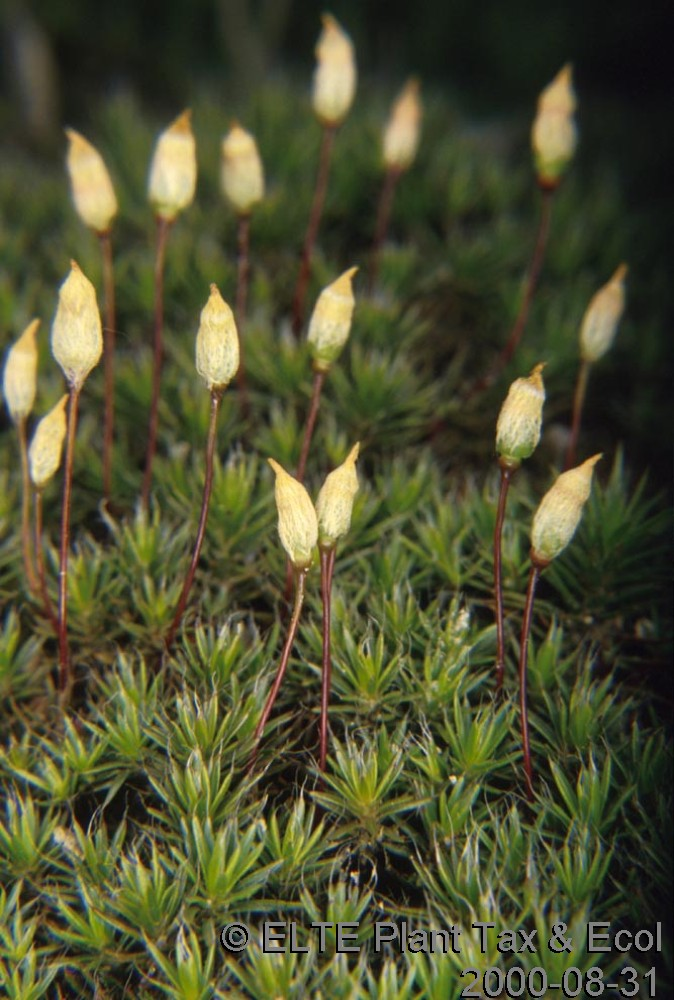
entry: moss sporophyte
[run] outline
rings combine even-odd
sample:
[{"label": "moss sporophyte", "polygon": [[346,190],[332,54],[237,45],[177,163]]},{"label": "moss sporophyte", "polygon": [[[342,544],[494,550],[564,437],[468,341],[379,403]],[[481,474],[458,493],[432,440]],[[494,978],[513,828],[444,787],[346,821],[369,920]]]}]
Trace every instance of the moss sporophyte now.
[{"label": "moss sporophyte", "polygon": [[68,127],[65,131],[69,142],[66,160],[74,205],[78,214],[86,226],[93,230],[99,240],[102,254],[104,295],[104,359],[105,373],[103,443],[103,495],[106,502],[111,499],[112,479],[112,452],[114,436],[114,360],[116,329],[116,311],[111,228],[118,209],[117,200],[111,178],[103,159],[97,149],[77,131]]},{"label": "moss sporophyte", "polygon": [[73,260],[70,273],[60,288],[57,308],[51,330],[51,346],[52,354],[62,370],[69,388],[69,396],[63,493],[60,550],[58,618],[59,664],[59,688],[64,702],[68,701],[71,681],[67,626],[68,580],[68,561],[70,538],[71,493],[76,429],[80,394],[85,380],[100,359],[103,347],[101,320],[94,287]]},{"label": "moss sporophyte", "polygon": [[191,110],[186,110],[159,136],[152,158],[148,183],[148,197],[155,214],[157,226],[157,237],[154,278],[154,338],[152,384],[145,469],[141,494],[142,506],[148,509],[158,431],[158,415],[163,357],[164,272],[166,249],[170,228],[179,214],[192,203],[195,194],[197,173],[196,145],[191,126]]},{"label": "moss sporophyte", "polygon": [[603,457],[598,453],[575,468],[561,474],[543,498],[534,515],[531,533],[531,565],[521,632],[519,673],[520,683],[520,708],[523,752],[527,793],[529,800],[534,798],[533,779],[529,735],[527,694],[527,668],[528,648],[536,586],[541,573],[570,543],[581,519],[584,507],[590,495],[594,465]]},{"label": "moss sporophyte", "polygon": [[323,17],[323,29],[316,47],[317,64],[314,76],[312,99],[315,113],[322,126],[322,137],[317,178],[303,247],[293,303],[292,325],[295,336],[299,337],[303,325],[305,304],[310,276],[314,246],[317,238],[327,190],[333,144],[336,131],[345,119],[355,96],[357,74],[353,44],[350,38],[332,15],[326,13]]},{"label": "moss sporophyte", "polygon": [[237,217],[237,282],[235,314],[239,332],[240,362],[237,374],[237,382],[240,394],[242,415],[245,419],[249,414],[249,405],[245,367],[243,329],[246,317],[250,263],[249,254],[251,213],[264,197],[264,170],[256,142],[253,136],[235,121],[221,144],[221,187],[226,198],[235,210]]},{"label": "moss sporophyte", "polygon": [[519,378],[512,384],[498,417],[496,433],[496,450],[499,456],[500,486],[494,533],[494,583],[497,635],[496,686],[499,692],[503,684],[505,659],[504,615],[501,559],[502,537],[508,490],[512,478],[523,460],[530,457],[540,440],[545,393],[542,376],[543,364],[537,364],[527,378]]},{"label": "moss sporophyte", "polygon": [[27,448],[26,423],[32,410],[36,394],[38,355],[36,338],[40,323],[39,319],[33,319],[7,353],[3,374],[3,393],[8,412],[17,429],[22,477],[21,533],[24,570],[30,590],[35,593],[37,587],[30,531],[30,485]]},{"label": "moss sporophyte", "polygon": [[199,560],[204,538],[212,489],[218,412],[223,393],[236,374],[239,366],[239,339],[234,316],[230,307],[222,298],[216,285],[212,283],[209,299],[202,311],[196,339],[196,368],[210,392],[210,417],[206,453],[206,465],[200,518],[191,561],[181,592],[173,619],[165,640],[166,649],[170,649],[183,616]]}]

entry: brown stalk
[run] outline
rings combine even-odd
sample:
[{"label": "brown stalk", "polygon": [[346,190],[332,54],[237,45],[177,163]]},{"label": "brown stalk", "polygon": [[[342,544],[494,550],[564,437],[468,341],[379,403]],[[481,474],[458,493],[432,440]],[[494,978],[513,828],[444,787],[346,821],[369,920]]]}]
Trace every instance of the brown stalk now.
[{"label": "brown stalk", "polygon": [[164,268],[166,248],[171,221],[158,216],[157,221],[157,239],[154,278],[155,293],[154,304],[154,345],[152,390],[145,469],[141,494],[142,507],[147,511],[152,480],[152,469],[156,448],[158,425],[158,411],[160,391],[161,371],[163,356],[163,302]]},{"label": "brown stalk", "polygon": [[67,583],[70,534],[71,496],[75,438],[80,393],[82,388],[71,384],[68,412],[63,491],[60,549],[58,619],[59,665],[58,687],[61,694],[63,703],[67,702],[71,684],[70,665],[67,630]]},{"label": "brown stalk", "polygon": [[109,502],[111,496],[112,474],[112,453],[114,437],[114,360],[116,329],[115,293],[112,244],[110,230],[98,234],[100,242],[103,260],[104,306],[105,313],[104,336],[104,418],[103,445],[103,498],[105,503]]},{"label": "brown stalk", "polygon": [[241,415],[246,420],[250,413],[250,407],[247,384],[245,361],[245,349],[243,333],[246,315],[250,268],[250,214],[239,214],[237,222],[237,275],[236,306],[235,313],[239,338],[239,353],[240,357],[237,375],[237,381],[240,397]]},{"label": "brown stalk", "polygon": [[566,453],[563,472],[569,469],[576,463],[576,453],[580,430],[582,414],[587,388],[590,369],[590,362],[582,360],[579,370],[574,395],[571,433]]},{"label": "brown stalk", "polygon": [[334,545],[329,548],[319,546],[321,574],[321,590],[323,617],[322,674],[321,708],[319,729],[320,739],[319,767],[322,772],[326,770],[328,739],[328,711],[331,683],[331,593],[336,549]]},{"label": "brown stalk", "polygon": [[42,540],[43,528],[43,495],[41,490],[34,489],[33,495],[34,499],[34,517],[35,549],[39,589],[43,604],[44,612],[50,620],[57,635],[59,634],[59,620],[48,592]]},{"label": "brown stalk", "polygon": [[174,617],[165,640],[166,650],[170,649],[183,616],[196,571],[204,538],[212,489],[214,466],[214,459],[216,440],[217,417],[222,394],[222,390],[212,389],[211,394],[210,421],[207,441],[205,477],[200,517],[191,562],[182,589]]},{"label": "brown stalk", "polygon": [[303,324],[306,295],[309,281],[313,252],[320,224],[327,187],[332,149],[337,126],[325,124],[323,128],[317,177],[307,230],[305,236],[299,272],[294,297],[292,311],[292,329],[295,337],[299,338]]},{"label": "brown stalk", "polygon": [[464,397],[465,402],[492,385],[512,358],[523,336],[543,262],[549,234],[552,208],[552,199],[556,187],[541,186],[542,199],[538,230],[524,294],[518,313],[507,341],[490,370],[470,387]]},{"label": "brown stalk", "polygon": [[248,769],[249,775],[253,770],[256,763],[259,746],[264,729],[272,710],[285,674],[296,634],[305,594],[305,584],[308,567],[300,569],[295,569],[294,573],[296,585],[294,607],[280,661],[273,685],[270,691],[262,715],[254,732],[254,746],[252,751]]},{"label": "brown stalk", "polygon": [[500,486],[494,534],[494,584],[496,615],[497,641],[496,674],[496,689],[498,693],[502,690],[505,665],[504,609],[502,579],[502,535],[508,492],[512,477],[517,470],[513,467],[500,462]]},{"label": "brown stalk", "polygon": [[303,483],[305,474],[309,451],[319,408],[321,394],[326,375],[326,371],[321,371],[315,370],[314,375],[310,407],[307,416],[303,441],[299,460],[297,468],[296,477],[299,482]]},{"label": "brown stalk", "polygon": [[34,556],[31,535],[31,523],[30,500],[32,491],[29,467],[26,425],[26,417],[21,417],[17,422],[22,480],[22,526],[21,531],[24,568],[29,589],[35,595],[39,594],[38,581],[35,573],[34,562]]},{"label": "brown stalk", "polygon": [[369,280],[369,291],[373,290],[377,279],[379,270],[381,249],[387,237],[394,195],[399,180],[402,174],[401,168],[389,167],[386,172],[381,190],[378,207],[374,238],[372,247]]},{"label": "brown stalk", "polygon": [[532,802],[534,797],[533,780],[533,774],[530,750],[527,695],[527,672],[528,648],[534,601],[536,587],[542,571],[549,563],[534,559],[533,555],[527,590],[522,626],[520,645],[519,675],[520,687],[519,695],[523,753],[525,772],[527,799]]}]

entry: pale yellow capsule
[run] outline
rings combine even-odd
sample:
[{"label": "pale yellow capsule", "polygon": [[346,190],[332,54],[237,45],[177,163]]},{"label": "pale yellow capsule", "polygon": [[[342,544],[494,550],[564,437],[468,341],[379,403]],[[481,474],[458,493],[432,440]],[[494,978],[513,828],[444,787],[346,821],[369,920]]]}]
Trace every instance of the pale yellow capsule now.
[{"label": "pale yellow capsule", "polygon": [[534,515],[532,528],[531,543],[532,558],[536,561],[544,564],[549,562],[562,552],[571,540],[581,519],[584,506],[590,494],[593,468],[602,456],[598,453],[580,465],[560,475],[552,487],[545,495]]},{"label": "pale yellow capsule", "polygon": [[359,485],[356,470],[356,463],[359,453],[359,443],[355,443],[344,462],[328,475],[318,495],[316,506],[320,544],[326,547],[334,547],[339,538],[347,533],[350,526],[354,501]]},{"label": "pale yellow capsule", "polygon": [[101,320],[94,287],[80,269],[75,261],[71,261],[71,271],[59,290],[58,304],[51,331],[51,347],[53,356],[62,369],[70,387],[80,388],[87,376],[100,359],[103,347]]},{"label": "pale yellow capsule", "polygon": [[295,568],[301,570],[307,569],[311,563],[314,549],[318,540],[318,525],[314,506],[304,486],[291,476],[271,457],[268,461],[276,475],[275,486],[275,497],[278,513],[278,530],[281,542],[290,560]]},{"label": "pale yellow capsule", "polygon": [[542,412],[545,399],[545,391],[541,372],[546,365],[542,363],[535,366],[528,377],[516,379],[511,385],[498,417],[496,432],[496,449],[504,464],[515,469],[523,460],[532,454],[540,439],[542,422]]},{"label": "pale yellow capsule", "polygon": [[317,60],[313,83],[313,108],[319,120],[324,124],[330,126],[337,126],[344,120],[355,96],[357,77],[353,43],[349,37],[332,15],[326,14],[322,16],[323,29],[316,46],[315,52]]},{"label": "pale yellow capsule", "polygon": [[383,139],[383,159],[386,167],[402,171],[408,169],[415,158],[419,142],[422,110],[419,94],[420,87],[417,79],[412,78],[407,83],[393,104],[390,117],[385,129]]},{"label": "pale yellow capsule", "polygon": [[555,187],[558,183],[563,172],[574,153],[577,142],[577,132],[573,117],[576,106],[576,99],[572,84],[572,68],[570,64],[566,64],[552,81],[542,92],[539,98],[537,112],[532,128],[531,140],[537,174],[541,185]]},{"label": "pale yellow capsule", "polygon": [[352,286],[352,280],[358,268],[352,266],[320,293],[310,320],[308,335],[308,341],[316,371],[327,372],[341,352],[348,338],[351,327],[355,301]]},{"label": "pale yellow capsule", "polygon": [[97,233],[104,233],[108,231],[118,209],[116,197],[110,176],[102,157],[93,145],[78,132],[69,128],[64,131],[69,141],[66,163],[69,175],[73,200],[76,210],[83,222]]},{"label": "pale yellow capsule", "polygon": [[617,327],[625,307],[625,294],[624,281],[628,270],[627,265],[623,263],[617,269],[609,281],[597,291],[589,303],[582,322],[580,334],[580,342],[581,356],[583,360],[592,363],[602,357],[610,348],[615,337]]},{"label": "pale yellow capsule", "polygon": [[149,199],[158,217],[168,221],[174,220],[178,213],[191,204],[195,193],[197,172],[196,145],[191,126],[191,110],[186,110],[159,136],[151,163],[148,186]]},{"label": "pale yellow capsule", "polygon": [[262,163],[254,137],[235,122],[222,142],[221,180],[224,193],[238,214],[246,215],[250,213],[254,205],[261,201],[264,196],[264,175]]},{"label": "pale yellow capsule", "polygon": [[211,283],[209,300],[201,311],[200,322],[196,339],[196,367],[199,374],[205,381],[210,390],[220,390],[225,388],[236,374],[239,366],[239,340],[234,316],[230,307],[223,299],[216,285]]},{"label": "pale yellow capsule", "polygon": [[38,355],[36,337],[40,323],[39,319],[34,318],[8,352],[3,373],[3,391],[8,411],[15,424],[29,416],[36,396]]},{"label": "pale yellow capsule", "polygon": [[38,423],[29,447],[28,456],[31,480],[38,490],[42,489],[57,471],[60,465],[63,446],[67,430],[66,409],[69,396],[65,394],[59,401]]}]

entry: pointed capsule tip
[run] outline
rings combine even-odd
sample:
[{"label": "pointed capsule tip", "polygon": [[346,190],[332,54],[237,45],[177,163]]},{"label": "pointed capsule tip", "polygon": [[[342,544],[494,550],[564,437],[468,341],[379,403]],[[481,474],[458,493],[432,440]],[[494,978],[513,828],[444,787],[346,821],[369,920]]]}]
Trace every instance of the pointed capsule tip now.
[{"label": "pointed capsule tip", "polygon": [[190,132],[191,128],[192,110],[189,108],[183,111],[174,121],[170,127],[171,130],[181,132]]},{"label": "pointed capsule tip", "polygon": [[34,318],[25,329],[17,342],[18,343],[22,342],[27,344],[30,343],[33,347],[35,344],[35,339],[42,320],[38,318]]},{"label": "pointed capsule tip", "polygon": [[624,281],[627,275],[629,270],[628,265],[623,261],[618,267],[613,275],[611,279],[612,282],[620,282]]}]

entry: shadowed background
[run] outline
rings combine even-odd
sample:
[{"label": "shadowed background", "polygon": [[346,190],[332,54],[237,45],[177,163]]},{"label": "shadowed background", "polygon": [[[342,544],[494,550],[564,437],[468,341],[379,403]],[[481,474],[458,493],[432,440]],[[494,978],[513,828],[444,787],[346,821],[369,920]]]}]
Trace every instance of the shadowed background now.
[{"label": "shadowed background", "polygon": [[[365,102],[373,91],[394,93],[407,73],[419,74],[426,94],[435,93],[487,131],[516,130],[524,148],[537,94],[565,61],[572,60],[579,101],[580,144],[575,172],[595,175],[600,169],[619,192],[627,217],[615,220],[630,267],[628,310],[637,327],[662,327],[662,338],[648,334],[639,349],[650,354],[642,367],[653,381],[640,412],[648,454],[643,462],[660,468],[659,480],[669,481],[669,435],[664,428],[672,423],[670,329],[673,302],[667,268],[666,221],[674,216],[671,182],[674,135],[668,124],[673,94],[668,51],[674,19],[666,7],[630,2],[517,2],[421,0],[416,2],[339,0],[330,7],[355,40],[361,83],[358,100]],[[122,0],[93,4],[84,0],[5,0],[0,16],[3,51],[0,131],[5,143],[26,147],[47,163],[61,163],[64,153],[63,124],[89,130],[102,100],[130,92],[162,121],[207,92],[234,114],[262,80],[288,79],[308,94],[322,4],[316,0],[202,0],[169,3]],[[630,393],[630,386],[615,383],[617,393]]]}]

